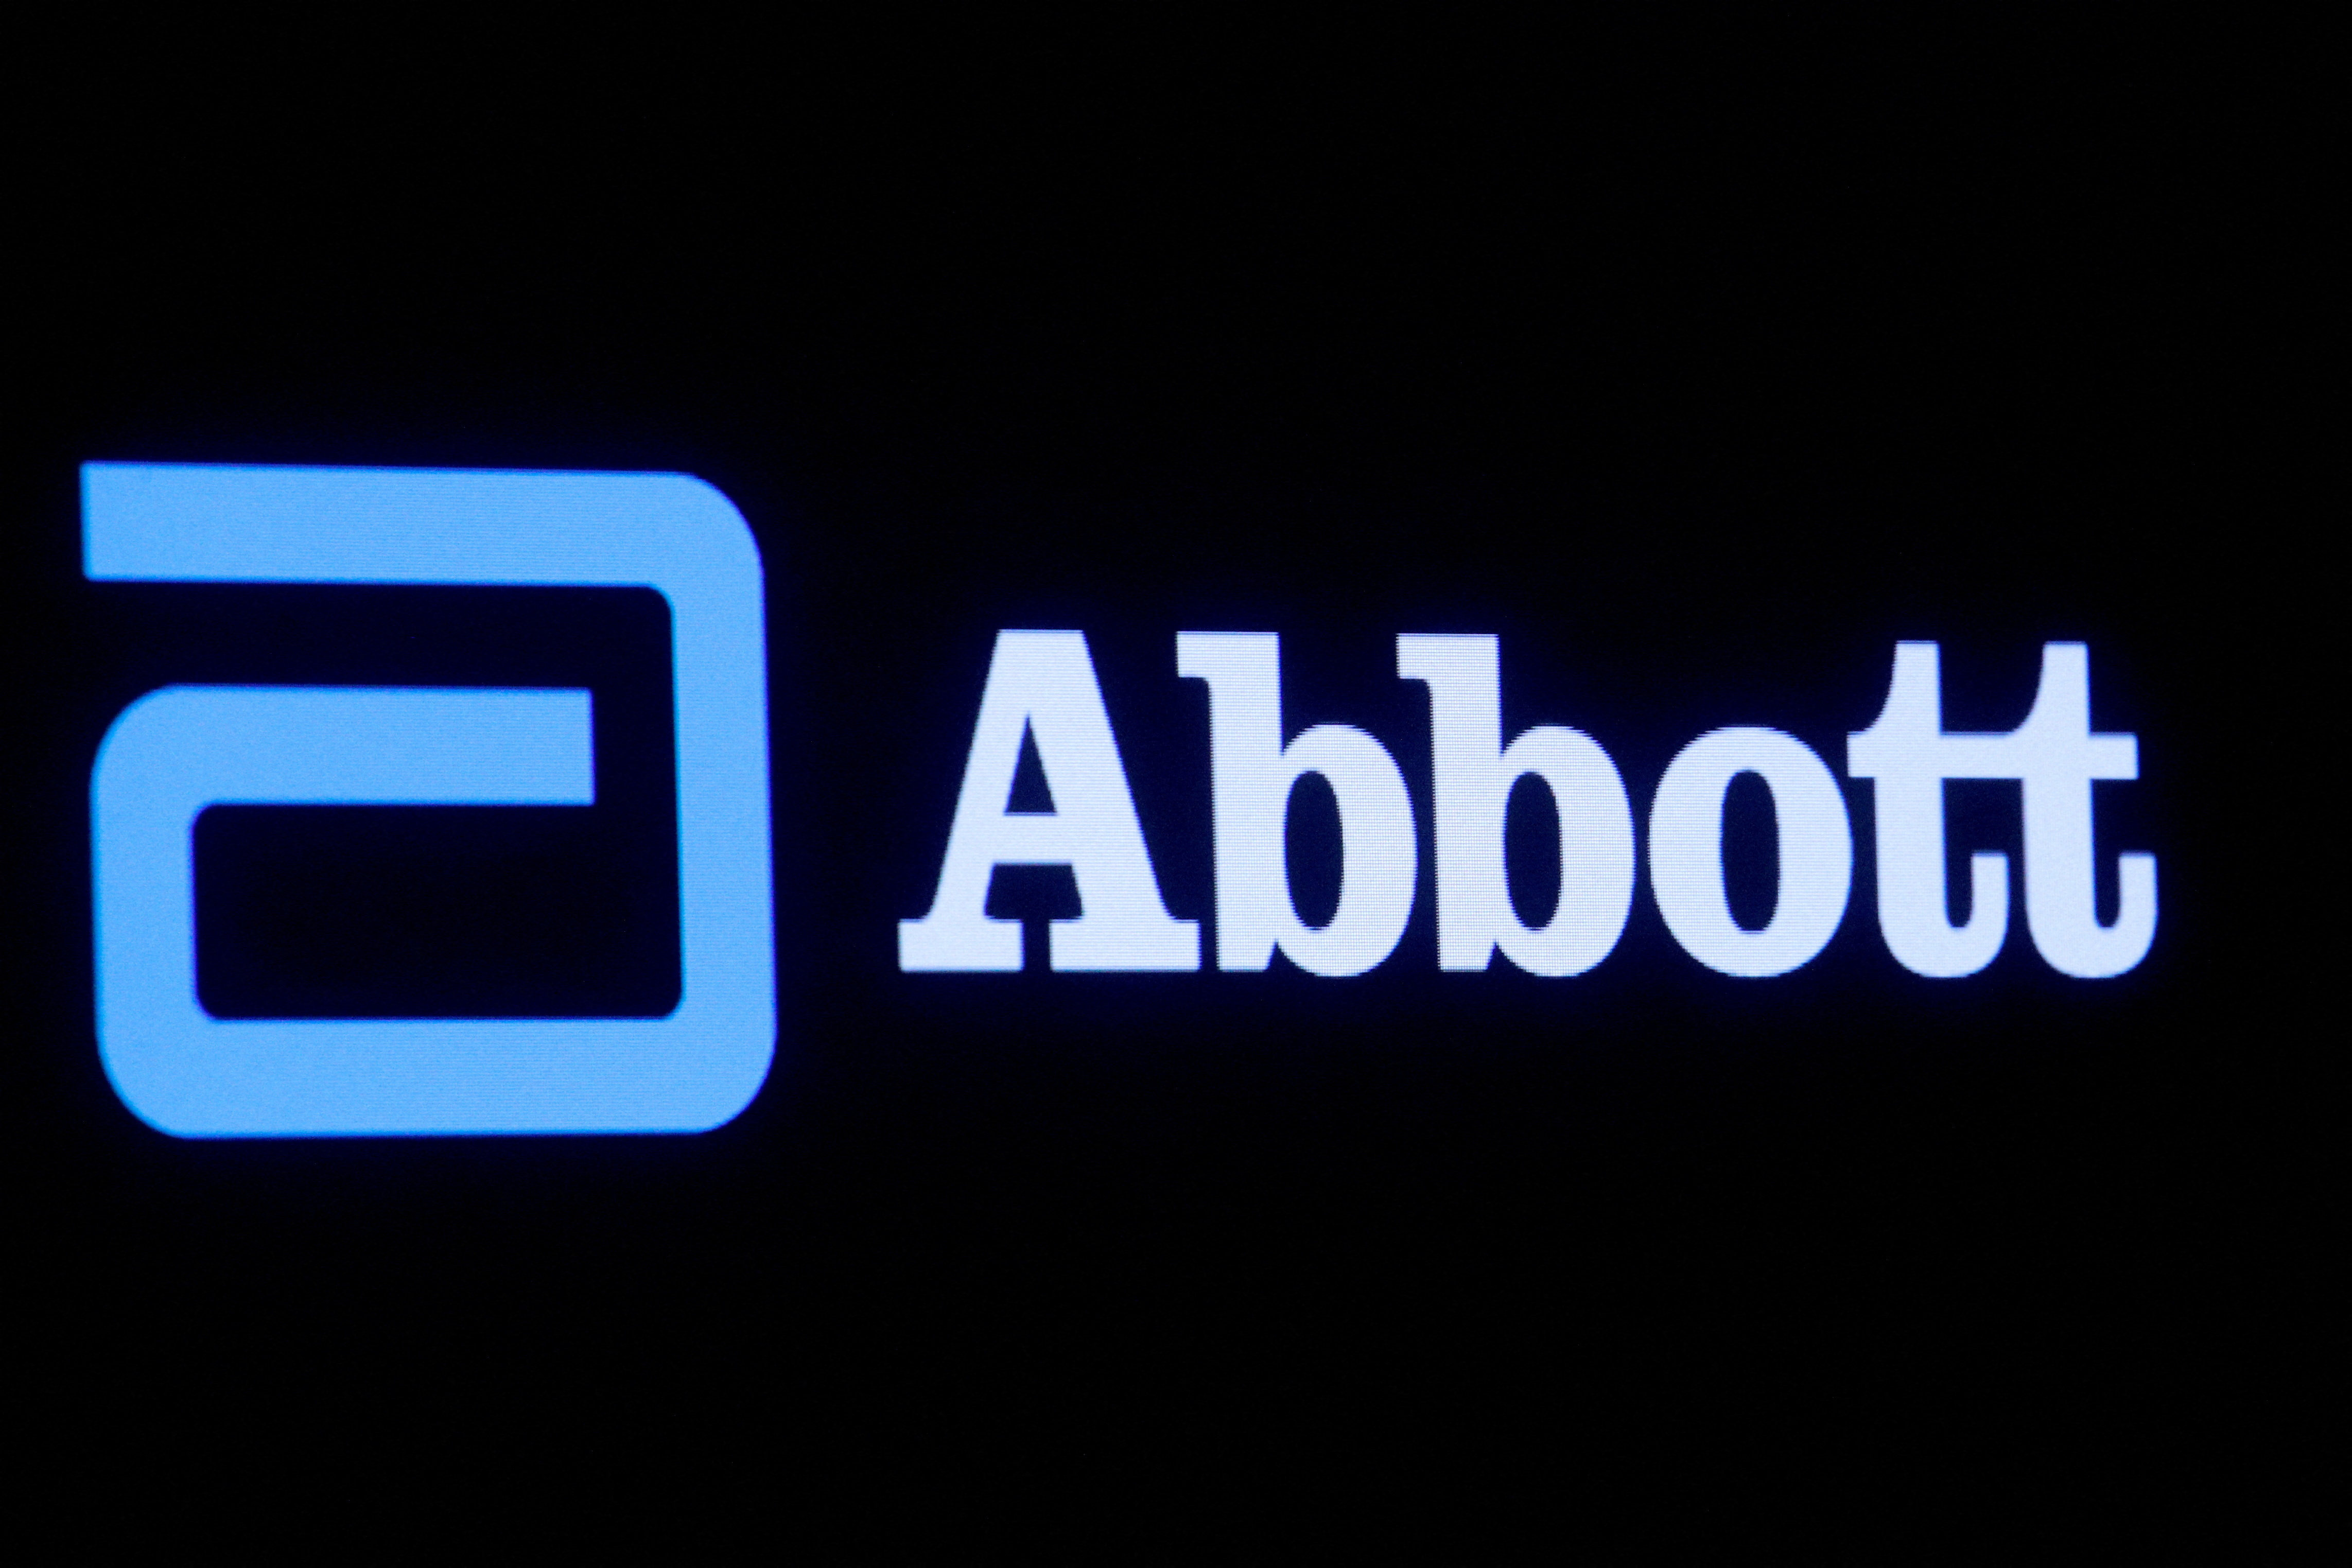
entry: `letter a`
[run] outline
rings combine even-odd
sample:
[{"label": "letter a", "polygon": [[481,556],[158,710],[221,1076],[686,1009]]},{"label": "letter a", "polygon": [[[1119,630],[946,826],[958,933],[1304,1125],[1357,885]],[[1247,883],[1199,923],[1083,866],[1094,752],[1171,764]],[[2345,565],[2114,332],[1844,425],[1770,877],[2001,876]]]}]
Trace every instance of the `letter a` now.
[{"label": "letter a", "polygon": [[[1198,925],[1170,917],[1159,890],[1084,637],[1079,631],[1002,631],[998,635],[932,909],[925,917],[898,925],[901,970],[1017,972],[1024,962],[1019,921],[986,917],[984,906],[992,872],[999,865],[1068,865],[1073,870],[1082,907],[1081,917],[1050,924],[1050,959],[1055,971],[1194,971],[1201,963]],[[1048,814],[1007,810],[1024,733],[1033,737],[1055,809]]]}]

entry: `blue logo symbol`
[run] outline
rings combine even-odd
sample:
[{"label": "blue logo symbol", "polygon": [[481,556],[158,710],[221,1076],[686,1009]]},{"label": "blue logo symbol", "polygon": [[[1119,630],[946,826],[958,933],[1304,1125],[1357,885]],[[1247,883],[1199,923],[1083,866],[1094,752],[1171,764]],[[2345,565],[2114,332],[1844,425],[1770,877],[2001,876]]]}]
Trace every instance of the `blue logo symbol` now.
[{"label": "blue logo symbol", "polygon": [[91,782],[98,1036],[105,1069],[126,1105],[157,1129],[185,1137],[698,1131],[741,1111],[765,1079],[776,1036],[764,638],[760,556],[743,518],[716,489],[687,476],[94,464],[83,468],[85,574],[100,582],[650,587],[666,597],[673,627],[681,985],[678,1006],[665,1018],[224,1019],[205,1011],[196,986],[192,832],[211,805],[586,805],[594,800],[590,691],[578,689],[174,686],[150,692],[120,713],[100,747]]}]

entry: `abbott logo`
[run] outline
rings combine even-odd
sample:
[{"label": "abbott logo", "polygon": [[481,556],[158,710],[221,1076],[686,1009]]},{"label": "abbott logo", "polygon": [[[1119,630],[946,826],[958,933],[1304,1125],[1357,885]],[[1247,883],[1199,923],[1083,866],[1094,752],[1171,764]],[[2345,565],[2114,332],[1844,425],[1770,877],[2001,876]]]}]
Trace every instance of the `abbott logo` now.
[{"label": "abbott logo", "polygon": [[653,588],[668,603],[673,643],[681,1000],[664,1018],[219,1019],[201,1005],[196,980],[192,833],[199,813],[221,805],[589,805],[595,798],[589,690],[550,689],[169,686],[142,696],[118,715],[100,745],[91,778],[98,1037],[107,1073],[128,1107],[159,1130],[189,1137],[703,1131],[737,1115],[765,1080],[775,1031],[764,638],[759,552],[743,518],[716,489],[686,476],[89,464],[83,468],[86,574],[94,581]]},{"label": "abbott logo", "polygon": [[[2087,646],[2045,643],[2036,700],[2023,724],[2007,734],[1943,730],[1938,644],[1897,644],[1888,695],[1877,721],[1847,737],[1847,773],[1874,783],[1878,924],[1893,957],[1921,976],[1956,978],[1983,970],[2005,942],[2011,894],[2009,858],[1990,851],[1970,857],[1967,917],[1956,925],[1948,915],[1944,785],[1949,780],[2006,780],[2021,785],[2025,917],[2033,945],[2052,968],[2074,978],[2105,979],[2133,970],[2150,949],[2158,917],[2156,860],[2147,853],[2119,855],[2116,919],[2096,916],[2093,782],[2138,778],[2137,736],[2091,731]],[[998,866],[1069,866],[1083,912],[1051,923],[1049,958],[1055,971],[1197,971],[1203,962],[1198,922],[1175,919],[1162,901],[1085,638],[1077,630],[999,633],[930,911],[899,924],[899,967],[908,972],[1020,970],[1020,924],[984,912],[991,876]],[[1419,874],[1416,825],[1403,774],[1378,738],[1351,725],[1318,724],[1286,740],[1276,634],[1179,631],[1174,673],[1206,685],[1218,970],[1264,972],[1277,952],[1311,974],[1352,977],[1386,962],[1408,927]],[[1520,970],[1552,978],[1583,973],[1610,955],[1626,925],[1637,887],[1634,808],[1616,765],[1591,735],[1560,725],[1536,726],[1503,743],[1497,637],[1407,634],[1396,637],[1396,676],[1426,686],[1430,705],[1437,961],[1443,972],[1486,971],[1497,952]],[[1789,973],[1818,956],[1845,919],[1854,842],[1840,784],[1818,752],[1780,729],[1738,726],[1701,734],[1675,754],[1655,788],[1647,820],[1648,883],[1663,923],[1688,955],[1718,973],[1754,979]],[[1770,919],[1750,931],[1731,915],[1722,849],[1726,796],[1741,773],[1759,777],[1773,799],[1779,878]],[[1343,858],[1338,908],[1321,927],[1297,914],[1285,854],[1285,820],[1291,792],[1307,773],[1320,773],[1338,806]],[[1551,794],[1559,825],[1559,901],[1544,926],[1522,924],[1507,889],[1503,837],[1507,797],[1523,777],[1539,779]],[[1009,804],[1024,736],[1034,742],[1055,809],[1015,812]]]}]

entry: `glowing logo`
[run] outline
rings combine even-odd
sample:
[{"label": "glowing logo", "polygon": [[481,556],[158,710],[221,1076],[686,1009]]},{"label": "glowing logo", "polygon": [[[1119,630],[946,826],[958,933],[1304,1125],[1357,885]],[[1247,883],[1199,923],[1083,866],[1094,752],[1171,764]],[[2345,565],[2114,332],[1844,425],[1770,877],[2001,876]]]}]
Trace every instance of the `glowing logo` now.
[{"label": "glowing logo", "polygon": [[[2096,917],[2092,784],[2138,777],[2137,737],[2090,731],[2088,649],[2083,643],[2046,643],[2034,707],[2020,729],[2001,735],[1943,731],[1937,644],[1898,643],[1885,711],[1847,742],[1849,776],[1874,781],[1879,928],[1895,959],[1924,977],[1963,977],[1989,964],[2007,933],[2011,871],[2004,854],[1973,855],[1968,920],[1957,928],[1947,918],[1945,781],[2011,780],[2021,785],[2024,910],[2033,945],[2053,969],[2080,979],[2109,978],[2135,968],[2150,948],[2157,922],[2156,859],[2144,852],[2118,857],[2116,919]],[[1086,644],[1079,632],[1005,630],[999,633],[931,910],[898,927],[902,971],[1014,971],[1024,963],[1018,924],[983,912],[995,866],[1067,865],[1083,912],[1051,924],[1050,965],[1066,970],[1198,970],[1199,928],[1164,907]],[[1375,736],[1353,726],[1322,723],[1284,739],[1279,640],[1276,634],[1182,631],[1175,636],[1175,674],[1206,683],[1209,706],[1217,969],[1264,972],[1277,950],[1307,973],[1351,977],[1386,962],[1409,925],[1420,868],[1412,799],[1394,758]],[[1616,765],[1592,736],[1560,725],[1536,726],[1503,742],[1499,640],[1492,636],[1406,635],[1396,637],[1396,674],[1429,689],[1437,957],[1442,971],[1486,971],[1498,951],[1516,967],[1551,978],[1582,973],[1609,956],[1623,932],[1636,889],[1634,811]],[[1735,726],[1696,737],[1667,765],[1649,806],[1646,842],[1650,891],[1665,926],[1687,955],[1721,973],[1757,979],[1791,973],[1822,952],[1845,918],[1853,874],[1853,836],[1839,781],[1818,752],[1780,729]],[[1725,797],[1739,774],[1759,778],[1773,799],[1779,877],[1770,920],[1749,931],[1732,917],[1722,859]],[[1337,910],[1314,928],[1297,915],[1285,849],[1285,815],[1293,788],[1309,772],[1322,775],[1339,808],[1343,858]],[[1539,930],[1520,921],[1506,886],[1503,819],[1513,785],[1538,778],[1551,793],[1559,824],[1559,900]],[[1015,813],[1008,805],[1024,733],[1034,741],[1055,810]]]},{"label": "glowing logo", "polygon": [[115,719],[91,776],[98,1036],[106,1071],[128,1107],[160,1130],[192,1137],[704,1131],[731,1119],[759,1090],[773,1055],[775,1015],[761,569],[752,535],[733,505],[709,485],[686,476],[94,464],[84,467],[85,572],[92,580],[207,583],[651,587],[667,599],[673,626],[681,984],[679,1005],[665,1018],[223,1019],[206,1014],[196,991],[192,826],[210,805],[589,805],[594,798],[589,691],[574,689],[173,686],[148,693]]}]

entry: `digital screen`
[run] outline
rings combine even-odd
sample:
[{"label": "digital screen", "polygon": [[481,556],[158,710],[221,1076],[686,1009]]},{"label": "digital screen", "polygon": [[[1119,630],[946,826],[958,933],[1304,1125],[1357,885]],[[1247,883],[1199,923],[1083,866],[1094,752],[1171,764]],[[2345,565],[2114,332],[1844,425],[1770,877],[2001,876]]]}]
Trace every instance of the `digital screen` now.
[{"label": "digital screen", "polygon": [[2178,213],[2153,199],[2085,215],[2066,194],[2131,154],[2016,140],[1885,181],[1860,124],[1758,151],[1718,122],[1707,161],[1489,128],[1273,140],[1202,167],[972,154],[868,128],[853,159],[718,110],[636,143],[599,132],[421,151],[399,223],[367,191],[410,165],[362,115],[336,138],[378,162],[329,180],[284,148],[228,174],[229,203],[159,150],[88,154],[124,194],[64,197],[16,495],[17,965],[5,1097],[39,1331],[110,1421],[394,1434],[433,1417],[492,1447],[674,1429],[777,1471],[776,1518],[827,1463],[933,1497],[961,1453],[1060,1478],[1296,1464],[1383,1491],[1436,1455],[1516,1479],[1626,1465],[1706,1495],[1751,1468],[2042,1492],[2087,1453],[2154,1486],[2179,1462],[2146,1412],[2219,1385],[2199,1338],[2265,1121],[2222,955],[2263,912],[2219,800],[2257,743],[2215,663],[2238,631],[2209,301]]}]

